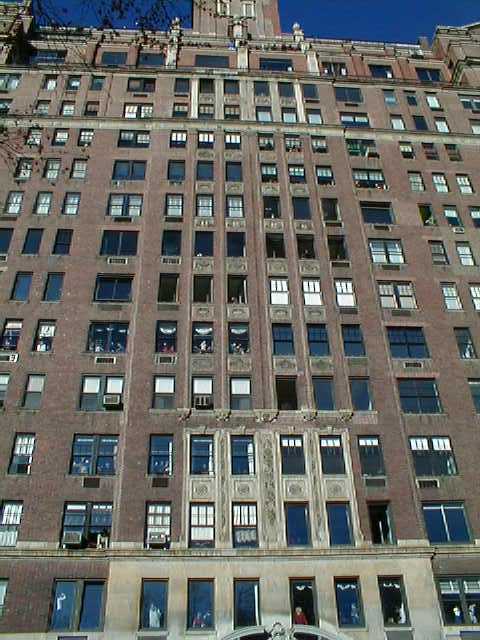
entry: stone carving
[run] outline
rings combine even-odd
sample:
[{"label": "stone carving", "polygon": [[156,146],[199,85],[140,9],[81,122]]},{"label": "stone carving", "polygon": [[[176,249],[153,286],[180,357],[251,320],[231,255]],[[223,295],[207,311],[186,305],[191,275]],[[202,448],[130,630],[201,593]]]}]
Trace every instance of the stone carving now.
[{"label": "stone carving", "polygon": [[227,219],[225,223],[226,227],[229,228],[236,228],[236,229],[240,228],[244,229],[246,227],[245,220],[239,219]]},{"label": "stone carving", "polygon": [[268,266],[268,272],[271,274],[284,274],[288,272],[288,266],[286,260],[269,260],[267,264]]},{"label": "stone carving", "polygon": [[192,356],[191,365],[192,371],[212,371],[214,363],[213,358],[208,355],[204,354],[199,356]]},{"label": "stone carving", "polygon": [[202,158],[203,159],[213,159],[214,157],[214,153],[208,150],[204,150],[206,149],[202,150],[199,150],[198,153],[198,157]]},{"label": "stone carving", "polygon": [[282,308],[276,307],[270,307],[270,315],[272,320],[282,321],[291,320],[291,309],[286,307]]},{"label": "stone carving", "polygon": [[347,497],[348,493],[347,488],[344,482],[338,481],[333,482],[329,482],[326,484],[327,496],[328,498],[332,498],[334,499]]},{"label": "stone carving", "polygon": [[215,418],[217,422],[221,422],[228,421],[229,419],[231,414],[230,410],[217,410],[213,413],[215,414]]},{"label": "stone carving", "polygon": [[213,307],[205,306],[198,306],[194,305],[192,309],[192,314],[195,320],[197,318],[204,320],[205,319],[213,319]]},{"label": "stone carving", "polygon": [[206,272],[210,273],[213,269],[213,261],[209,259],[205,258],[195,258],[193,263],[193,267],[195,271]]},{"label": "stone carving", "polygon": [[303,410],[301,416],[302,414],[302,419],[307,422],[311,422],[316,420],[317,415],[317,411],[309,410]]},{"label": "stone carving", "polygon": [[264,226],[266,230],[283,230],[283,221],[275,219],[267,219],[265,220],[264,221]]},{"label": "stone carving", "polygon": [[214,222],[215,221],[210,218],[195,218],[194,221],[194,225],[196,228],[199,227],[210,227],[214,226]]},{"label": "stone carving", "polygon": [[267,629],[267,633],[271,635],[270,636],[272,640],[295,640],[294,628],[287,629],[284,625],[279,622],[275,622],[271,628]]},{"label": "stone carving", "polygon": [[227,310],[227,314],[229,319],[241,319],[247,320],[249,317],[249,310],[247,306],[228,305]]},{"label": "stone carving", "polygon": [[309,260],[300,260],[300,274],[320,274],[321,268],[320,270],[320,265],[317,261]]},{"label": "stone carving", "polygon": [[330,371],[333,367],[332,359],[327,357],[310,357],[310,362],[312,370],[324,372],[325,371]]},{"label": "stone carving", "polygon": [[312,224],[311,222],[307,221],[296,221],[295,224],[295,228],[298,230],[311,230],[313,229]]},{"label": "stone carving", "polygon": [[262,434],[261,443],[262,476],[263,494],[263,508],[265,528],[265,539],[269,542],[276,542],[278,538],[278,530],[276,512],[276,496],[275,485],[274,462],[274,452],[271,434]]},{"label": "stone carving", "polygon": [[[228,497],[226,494],[226,490],[218,491],[217,501],[220,517],[220,525],[219,536],[221,541],[228,541],[228,522],[227,513],[229,501]],[[219,437],[218,445],[219,451],[220,478],[227,478],[227,455],[226,436],[224,432],[222,432]]]},{"label": "stone carving", "polygon": [[299,497],[303,496],[305,492],[304,487],[302,484],[296,483],[289,483],[288,485],[287,483],[286,491],[289,496],[295,497]]},{"label": "stone carving", "polygon": [[252,366],[251,358],[248,356],[239,355],[235,355],[228,358],[228,366],[229,370],[243,372],[250,371]]},{"label": "stone carving", "polygon": [[256,422],[261,422],[268,423],[273,422],[277,419],[279,414],[278,411],[274,410],[269,410],[271,411],[257,411],[255,412],[256,416]]},{"label": "stone carving", "polygon": [[192,412],[192,408],[180,408],[182,409],[177,409],[178,416],[178,420],[179,422],[186,421],[190,416]]},{"label": "stone carving", "polygon": [[274,369],[277,371],[296,371],[296,358],[281,357],[283,358],[274,358]]},{"label": "stone carving", "polygon": [[239,272],[245,272],[247,269],[247,263],[246,259],[242,258],[231,258],[227,260],[227,269],[230,273],[232,271]]},{"label": "stone carving", "polygon": [[166,68],[176,68],[179,50],[181,42],[182,32],[180,19],[177,17],[172,20],[168,34],[168,44],[166,50]]},{"label": "stone carving", "polygon": [[210,487],[206,484],[194,484],[192,490],[193,495],[199,497],[205,497],[209,496],[210,492]]},{"label": "stone carving", "polygon": [[[317,518],[314,521],[314,526],[316,526],[317,534],[319,540],[323,540],[323,530],[320,515],[322,512],[321,487],[321,477],[319,465],[319,456],[314,453],[311,456],[312,482],[312,490],[313,512],[317,514]],[[310,451],[316,452],[318,443],[318,433],[311,432],[307,435],[310,441]]]},{"label": "stone carving", "polygon": [[235,193],[235,194],[244,192],[243,191],[243,185],[240,183],[226,183],[226,192],[229,193]]},{"label": "stone carving", "polygon": [[307,320],[323,320],[325,317],[325,313],[324,309],[320,308],[311,308],[305,307],[304,312],[305,310],[305,316]]},{"label": "stone carving", "polygon": [[239,496],[245,497],[249,496],[251,493],[251,488],[249,484],[244,482],[239,482],[241,483],[237,483],[235,489]]}]

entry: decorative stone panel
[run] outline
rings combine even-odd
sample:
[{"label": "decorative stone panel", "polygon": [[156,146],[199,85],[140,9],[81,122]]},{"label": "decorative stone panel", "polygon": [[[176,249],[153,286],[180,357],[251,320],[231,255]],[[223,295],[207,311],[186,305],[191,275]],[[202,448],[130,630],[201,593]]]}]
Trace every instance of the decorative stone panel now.
[{"label": "decorative stone panel", "polygon": [[207,258],[194,258],[193,263],[193,268],[195,272],[210,274],[213,273],[213,266],[214,264],[213,259]]},{"label": "decorative stone panel", "polygon": [[280,189],[278,184],[265,184],[263,185],[262,186],[262,194],[265,195],[270,195],[279,196],[280,192]]},{"label": "decorative stone panel", "polygon": [[295,230],[298,231],[313,231],[313,224],[311,221],[307,220],[296,220],[295,223]]},{"label": "decorative stone panel", "polygon": [[241,373],[250,371],[252,367],[252,362],[250,356],[240,355],[232,355],[228,357],[228,367],[229,371]]},{"label": "decorative stone panel", "polygon": [[228,161],[241,161],[243,156],[241,151],[231,150],[226,150],[224,156],[225,154],[225,160]]},{"label": "decorative stone panel", "polygon": [[315,260],[300,260],[300,273],[303,275],[320,275],[321,271],[321,267],[319,262]]},{"label": "decorative stone panel", "polygon": [[193,372],[204,371],[211,372],[214,368],[214,360],[212,355],[208,354],[203,354],[201,355],[192,355],[191,362],[191,368]]},{"label": "decorative stone panel", "polygon": [[251,499],[257,496],[257,489],[255,481],[241,480],[236,480],[233,484],[234,499],[242,500]]},{"label": "decorative stone panel", "polygon": [[264,227],[265,231],[277,231],[275,232],[283,231],[284,227],[284,225],[283,221],[275,218],[271,219],[266,218],[268,219],[264,219]]},{"label": "decorative stone panel", "polygon": [[243,183],[239,182],[229,182],[225,183],[225,189],[227,194],[232,194],[234,195],[239,194],[243,194]]},{"label": "decorative stone panel", "polygon": [[296,358],[294,357],[289,357],[285,356],[283,357],[274,357],[274,369],[276,372],[287,373],[291,373],[296,372],[297,367]]},{"label": "decorative stone panel", "polygon": [[226,218],[225,223],[226,228],[229,229],[245,229],[246,227],[246,223],[244,219],[240,218]]},{"label": "decorative stone panel", "polygon": [[345,500],[349,499],[350,495],[349,489],[347,481],[343,478],[332,478],[328,479],[325,479],[325,485],[326,495],[327,499],[332,500]]},{"label": "decorative stone panel", "polygon": [[292,479],[284,481],[284,497],[291,499],[305,499],[307,496],[307,491],[304,479]]},{"label": "decorative stone panel", "polygon": [[274,321],[287,321],[291,320],[292,316],[292,311],[291,307],[281,306],[270,306],[269,308],[270,314],[270,318]]},{"label": "decorative stone panel", "polygon": [[213,305],[192,305],[192,319],[201,321],[212,320],[214,319],[214,309]]},{"label": "decorative stone panel", "polygon": [[212,182],[196,182],[196,190],[197,192],[212,193],[214,189],[214,183]]},{"label": "decorative stone panel", "polygon": [[316,321],[325,320],[325,309],[322,307],[304,307],[304,313],[306,321]]},{"label": "decorative stone panel", "polygon": [[194,227],[197,228],[203,228],[214,227],[216,221],[212,218],[202,217],[195,217],[194,220]]},{"label": "decorative stone panel", "polygon": [[308,197],[309,194],[308,189],[306,185],[291,185],[290,187],[290,191],[293,196],[304,197]]},{"label": "decorative stone panel", "polygon": [[226,263],[228,273],[245,273],[247,270],[247,258],[237,257],[233,258],[227,258]]},{"label": "decorative stone panel", "polygon": [[197,152],[198,157],[202,159],[213,160],[214,158],[214,151],[212,150],[202,149]]},{"label": "decorative stone panel", "polygon": [[227,316],[229,320],[249,320],[249,307],[245,305],[238,305],[229,304],[227,307]]},{"label": "decorative stone panel", "polygon": [[214,489],[214,478],[204,478],[206,479],[198,480],[200,479],[191,480],[190,487],[190,498],[198,500],[213,500],[215,492]]},{"label": "decorative stone panel", "polygon": [[281,275],[288,274],[288,263],[286,259],[268,259],[267,262],[267,270],[270,275]]},{"label": "decorative stone panel", "polygon": [[327,373],[333,372],[333,363],[332,358],[328,357],[310,357],[310,365],[313,373]]}]

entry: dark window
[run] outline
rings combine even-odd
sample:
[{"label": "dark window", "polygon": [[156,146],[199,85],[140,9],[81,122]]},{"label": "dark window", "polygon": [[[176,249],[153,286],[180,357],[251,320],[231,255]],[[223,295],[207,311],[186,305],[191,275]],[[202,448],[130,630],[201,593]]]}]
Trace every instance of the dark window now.
[{"label": "dark window", "polygon": [[359,103],[363,102],[362,92],[360,88],[346,87],[335,87],[335,95],[336,101],[341,102]]},{"label": "dark window", "polygon": [[259,580],[234,580],[234,628],[244,627],[257,626],[260,624],[259,585]]},{"label": "dark window", "polygon": [[331,411],[335,409],[333,378],[313,378],[312,382],[313,382],[314,393],[316,408],[322,411]]},{"label": "dark window", "polygon": [[279,196],[263,196],[263,206],[264,218],[272,219],[281,217],[280,200]]},{"label": "dark window", "polygon": [[341,437],[333,436],[331,437],[320,437],[320,448],[322,467],[322,473],[327,474],[341,475],[345,474],[345,467],[342,443]]},{"label": "dark window", "polygon": [[349,505],[346,503],[327,503],[327,512],[330,544],[331,546],[344,545],[351,545],[352,543],[351,518]]},{"label": "dark window", "polygon": [[335,579],[335,587],[336,599],[338,622],[340,627],[360,627],[364,625],[359,581],[355,578],[351,579]]},{"label": "dark window", "polygon": [[443,613],[443,617],[446,625],[478,625],[480,621],[480,577],[470,575],[463,577],[440,578],[438,582],[439,592]]},{"label": "dark window", "polygon": [[212,436],[191,436],[190,461],[190,473],[193,475],[214,475],[214,442]]},{"label": "dark window", "polygon": [[156,332],[155,349],[156,353],[173,354],[177,352],[177,323],[174,321],[164,322],[166,321],[157,321]]},{"label": "dark window", "polygon": [[305,100],[318,100],[319,98],[318,89],[317,85],[313,84],[302,84],[302,90],[303,96]]},{"label": "dark window", "polygon": [[131,293],[133,278],[132,276],[97,276],[94,297],[94,301],[107,302],[111,301],[128,302],[131,300]]},{"label": "dark window", "polygon": [[17,351],[18,344],[21,334],[23,324],[23,320],[11,320],[7,319],[4,324],[3,331],[1,335],[0,342],[0,346],[1,350],[13,351]]},{"label": "dark window", "polygon": [[345,236],[336,235],[334,236],[328,236],[327,240],[329,253],[329,257],[331,261],[344,261],[348,260],[348,254]]},{"label": "dark window", "polygon": [[307,326],[307,330],[309,349],[310,356],[322,357],[331,355],[330,354],[328,334],[326,325],[322,324],[315,325],[311,324]]},{"label": "dark window", "polygon": [[428,130],[428,125],[424,116],[418,115],[413,115],[412,117],[414,124],[416,130],[424,131]]},{"label": "dark window", "polygon": [[243,179],[242,168],[242,164],[239,162],[226,162],[225,169],[226,172],[225,177],[226,181],[233,182],[241,182]]},{"label": "dark window", "polygon": [[280,97],[287,98],[291,98],[295,97],[294,87],[292,83],[283,82],[279,82],[281,83],[278,83],[278,89]]},{"label": "dark window", "polygon": [[427,82],[442,82],[442,77],[440,69],[430,68],[426,68],[416,68],[417,75],[420,81]]},{"label": "dark window", "polygon": [[364,223],[371,224],[394,224],[393,214],[390,203],[361,202],[360,205]]},{"label": "dark window", "polygon": [[280,441],[282,468],[282,475],[305,475],[305,463],[303,443],[303,438],[300,436],[281,436]]},{"label": "dark window", "polygon": [[345,356],[350,357],[364,357],[366,353],[364,344],[362,331],[360,325],[342,325],[342,337]]},{"label": "dark window", "polygon": [[[99,536],[109,539],[112,522],[112,503],[65,503],[62,532],[62,543],[66,546],[76,546],[94,548],[98,548],[98,540]],[[75,542],[71,539],[75,537]]]},{"label": "dark window", "polygon": [[309,198],[305,197],[293,197],[292,200],[294,219],[304,219],[302,220],[310,219],[311,217],[310,203]]},{"label": "dark window", "polygon": [[89,476],[102,475],[115,475],[116,471],[118,443],[118,436],[104,436],[84,435],[74,435],[70,472],[73,475],[85,475]]},{"label": "dark window", "polygon": [[441,413],[442,409],[436,383],[434,379],[428,379],[415,378],[411,379],[398,379],[398,385],[402,410],[407,413]]},{"label": "dark window", "polygon": [[449,543],[467,543],[471,541],[471,538],[464,508],[464,504],[460,502],[446,502],[444,503],[425,503],[422,505],[427,533],[430,543],[434,544]]},{"label": "dark window", "polygon": [[225,79],[224,82],[224,94],[227,95],[238,95],[239,93],[239,80]]},{"label": "dark window", "polygon": [[405,94],[406,100],[408,105],[411,106],[417,106],[418,102],[417,103],[417,98],[415,93],[410,91],[406,91]]},{"label": "dark window", "polygon": [[155,87],[156,83],[155,78],[143,78],[133,77],[128,79],[127,91],[132,92],[142,92],[146,93],[155,91]]},{"label": "dark window", "polygon": [[188,608],[187,629],[214,629],[214,584],[213,580],[189,580],[188,585]]},{"label": "dark window", "polygon": [[174,88],[174,94],[187,95],[190,93],[190,80],[187,78],[177,78],[175,79]]},{"label": "dark window", "polygon": [[384,503],[370,503],[368,506],[368,510],[372,540],[373,544],[393,544],[394,542],[390,511],[389,505]]},{"label": "dark window", "polygon": [[310,537],[309,512],[308,505],[303,503],[286,503],[285,506],[286,531],[287,543],[288,546],[308,546],[311,544]]},{"label": "dark window", "polygon": [[168,164],[168,180],[176,182],[182,182],[185,178],[185,161],[181,160],[170,160]]},{"label": "dark window", "polygon": [[375,477],[385,475],[385,470],[380,440],[377,436],[358,436],[358,444],[361,467],[362,475]]},{"label": "dark window", "polygon": [[133,256],[137,254],[138,231],[113,231],[107,230],[103,232],[100,255],[113,256]]},{"label": "dark window", "polygon": [[144,180],[146,168],[146,161],[131,161],[117,160],[114,164],[112,179],[115,180]]},{"label": "dark window", "polygon": [[118,66],[126,64],[127,58],[127,52],[103,51],[101,59],[101,64],[107,66]]},{"label": "dark window", "polygon": [[179,274],[160,274],[158,302],[178,302],[178,284]]},{"label": "dark window", "polygon": [[409,625],[409,618],[402,577],[379,577],[378,582],[384,622],[385,626],[390,626]]},{"label": "dark window", "polygon": [[288,377],[286,378],[276,378],[276,386],[277,408],[281,411],[286,411],[297,410],[298,404],[296,386],[296,378],[292,377]]},{"label": "dark window", "polygon": [[353,409],[356,411],[371,411],[373,407],[369,382],[368,378],[350,378],[350,391]]},{"label": "dark window", "polygon": [[58,631],[68,631],[83,630],[94,631],[103,629],[104,589],[104,582],[96,581],[56,581],[51,610],[50,629]]},{"label": "dark window", "polygon": [[152,435],[150,438],[150,443],[148,469],[148,473],[152,475],[170,476],[173,472],[173,437],[170,435]]},{"label": "dark window", "polygon": [[197,180],[208,181],[214,181],[214,166],[213,162],[209,161],[197,161],[197,167],[196,176]]},{"label": "dark window", "polygon": [[63,50],[45,49],[36,49],[31,52],[29,59],[29,65],[44,64],[63,64],[67,55],[67,51]]},{"label": "dark window", "polygon": [[335,198],[321,198],[321,205],[323,214],[323,218],[325,222],[340,222],[340,213],[338,204],[338,200]]},{"label": "dark window", "polygon": [[[316,617],[315,602],[315,585],[313,580],[290,580],[291,621],[295,625],[316,625],[317,621]],[[296,637],[302,637],[298,633]],[[305,635],[305,638],[310,637]]]},{"label": "dark window", "polygon": [[162,243],[162,256],[181,256],[181,231],[171,230],[165,230],[163,234]]},{"label": "dark window", "polygon": [[372,77],[379,78],[389,79],[394,78],[392,68],[388,65],[369,65],[369,67]]},{"label": "dark window", "polygon": [[253,436],[231,436],[231,469],[232,475],[253,475],[255,472],[255,457],[254,440]]},{"label": "dark window", "polygon": [[71,243],[73,235],[73,230],[67,229],[58,229],[56,235],[53,248],[52,250],[52,254],[57,255],[68,255],[70,252]]},{"label": "dark window", "polygon": [[125,353],[127,346],[129,322],[92,322],[89,327],[87,347],[87,351],[97,353]]},{"label": "dark window", "polygon": [[48,273],[46,283],[42,300],[52,302],[60,300],[62,295],[64,274],[62,273]]},{"label": "dark window", "polygon": [[11,300],[20,301],[28,301],[32,279],[33,273],[18,272],[16,275],[11,295]]},{"label": "dark window", "polygon": [[194,255],[198,257],[203,256],[213,256],[214,252],[214,233],[207,231],[195,231],[195,238]]},{"label": "dark window", "polygon": [[431,437],[417,436],[415,437],[410,437],[410,447],[415,468],[415,472],[417,476],[448,476],[457,474],[457,468],[451,442],[449,436],[437,436]]},{"label": "dark window", "polygon": [[43,234],[43,229],[28,229],[25,238],[22,250],[22,254],[37,255],[39,252],[40,247]]},{"label": "dark window", "polygon": [[198,54],[195,57],[195,66],[199,67],[218,68],[229,68],[229,56],[204,55]]},{"label": "dark window", "polygon": [[296,235],[297,245],[297,250],[299,259],[315,259],[314,235]]},{"label": "dark window", "polygon": [[275,141],[273,135],[274,134],[262,133],[258,135],[258,146],[260,150],[274,150],[275,146]]},{"label": "dark window", "polygon": [[[21,434],[16,434],[11,457],[8,472],[9,474],[22,475],[30,475],[33,456],[35,445],[35,434],[19,433]],[[8,539],[9,533],[7,524],[7,527],[3,529]]]},{"label": "dark window", "polygon": [[38,375],[32,374],[27,377],[22,406],[26,409],[33,410],[40,409],[46,376],[42,374]]},{"label": "dark window", "polygon": [[141,51],[138,58],[138,63],[137,63],[139,67],[145,66],[152,67],[157,67],[164,66],[165,62],[165,58],[163,53],[143,52]]},{"label": "dark window", "polygon": [[92,91],[99,91],[103,90],[104,85],[105,81],[105,77],[103,76],[92,76],[91,78],[89,90]]},{"label": "dark window", "polygon": [[227,282],[227,296],[229,304],[247,304],[247,278],[244,276],[233,275],[229,275]]},{"label": "dark window", "polygon": [[120,147],[148,148],[150,144],[150,133],[147,131],[140,131],[122,130],[121,132],[120,130],[117,146]]},{"label": "dark window", "polygon": [[214,94],[215,92],[215,87],[214,80],[209,78],[200,78],[199,83],[199,93],[202,94]]},{"label": "dark window", "polygon": [[212,276],[206,276],[194,275],[193,286],[193,302],[200,303],[209,303],[213,301],[213,280]]},{"label": "dark window", "polygon": [[249,411],[252,407],[251,382],[250,378],[242,377],[230,378],[230,407],[232,411]]},{"label": "dark window", "polygon": [[292,59],[286,58],[260,58],[259,65],[261,70],[276,71],[293,71],[293,64]]},{"label": "dark window", "polygon": [[268,82],[266,81],[255,81],[254,84],[254,95],[256,96],[269,97],[270,95],[270,86]]},{"label": "dark window", "polygon": [[213,323],[206,323],[194,322],[192,325],[192,353],[213,353]]},{"label": "dark window", "polygon": [[93,102],[91,101],[86,103],[84,113],[85,116],[94,117],[98,116],[99,108],[99,102]]},{"label": "dark window", "polygon": [[160,629],[165,629],[167,625],[167,602],[168,582],[165,580],[144,580],[142,584],[141,609],[141,620],[140,625],[141,629],[155,630]]},{"label": "dark window", "polygon": [[459,351],[460,357],[463,359],[476,359],[477,357],[475,346],[469,328],[454,328],[455,337]]},{"label": "dark window", "polygon": [[13,233],[13,228],[0,228],[0,254],[7,254],[9,250],[11,240]]},{"label": "dark window", "polygon": [[241,232],[227,232],[227,257],[241,257],[245,256],[246,250],[245,237],[245,233]]},{"label": "dark window", "polygon": [[288,324],[273,324],[272,327],[273,353],[274,356],[294,355],[295,353],[292,325]]},{"label": "dark window", "polygon": [[388,336],[390,347],[391,356],[394,358],[410,358],[421,359],[429,357],[429,352],[422,327],[387,327]]}]

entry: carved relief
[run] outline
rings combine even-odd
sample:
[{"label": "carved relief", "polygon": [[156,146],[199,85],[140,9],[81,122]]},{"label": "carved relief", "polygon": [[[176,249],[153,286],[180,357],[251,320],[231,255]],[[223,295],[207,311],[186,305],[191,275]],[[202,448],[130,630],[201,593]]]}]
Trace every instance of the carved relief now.
[{"label": "carved relief", "polygon": [[[204,149],[198,151],[198,156],[199,158],[213,160],[214,158],[214,153],[215,152]],[[203,97],[202,100],[203,102]]]},{"label": "carved relief", "polygon": [[262,185],[262,193],[265,195],[279,195],[280,191],[278,185]]},{"label": "carved relief", "polygon": [[227,229],[245,229],[246,225],[245,220],[243,219],[230,219],[226,218],[225,225]]},{"label": "carved relief", "polygon": [[304,484],[299,482],[287,482],[286,487],[286,494],[292,498],[296,498],[305,497],[306,492]]},{"label": "carved relief", "polygon": [[212,357],[208,355],[205,354],[198,356],[193,355],[191,361],[191,365],[192,371],[209,371],[209,372],[213,370],[214,361]]},{"label": "carved relief", "polygon": [[282,321],[291,320],[292,315],[292,311],[290,307],[270,306],[270,316],[272,320]]},{"label": "carved relief", "polygon": [[313,524],[316,529],[317,537],[321,542],[323,538],[324,532],[321,519],[322,507],[321,482],[321,476],[319,462],[319,456],[317,455],[318,439],[318,432],[312,432],[306,434],[310,441],[309,448],[312,453],[310,458],[311,462],[312,480],[312,490]]},{"label": "carved relief", "polygon": [[295,226],[296,230],[313,230],[313,226],[311,222],[309,221],[295,221]]},{"label": "carved relief", "polygon": [[213,227],[214,225],[214,220],[210,218],[197,218],[197,216],[194,220],[194,224],[195,228]]},{"label": "carved relief", "polygon": [[214,315],[214,310],[213,306],[193,305],[192,310],[192,315],[194,320],[198,319],[202,320],[213,319]]},{"label": "carved relief", "polygon": [[235,305],[227,305],[227,315],[229,319],[242,320],[248,320],[249,316],[249,309],[247,306]]},{"label": "carved relief", "polygon": [[238,258],[227,258],[227,268],[228,272],[247,272],[247,262],[246,258],[236,257]]},{"label": "carved relief", "polygon": [[311,320],[312,321],[325,320],[325,310],[320,307],[305,307],[304,309],[305,317],[307,321]]},{"label": "carved relief", "polygon": [[236,355],[232,355],[234,356],[229,356],[228,361],[228,367],[230,371],[239,372],[246,372],[251,370],[252,364],[250,356]]},{"label": "carved relief", "polygon": [[278,274],[282,275],[288,273],[288,265],[286,260],[279,259],[277,260],[268,260],[267,263],[268,273],[274,275]]},{"label": "carved relief", "polygon": [[349,494],[347,485],[345,481],[340,479],[333,481],[327,481],[325,484],[326,488],[327,498],[331,499],[348,498]]},{"label": "carved relief", "polygon": [[[225,542],[228,540],[228,516],[227,514],[229,502],[229,496],[227,496],[225,490],[218,490],[217,502],[219,515],[219,537],[220,541]],[[218,445],[219,457],[219,475],[220,479],[226,478],[228,477],[227,466],[227,450],[226,435],[223,431],[219,437]]]},{"label": "carved relief", "polygon": [[296,362],[296,358],[292,357],[279,357],[274,359],[274,367],[275,371],[282,371],[287,372],[285,371],[291,372],[296,371],[297,366]]},{"label": "carved relief", "polygon": [[253,488],[250,483],[244,482],[237,482],[234,487],[235,493],[239,496],[243,498],[247,498],[251,496],[253,493]]},{"label": "carved relief", "polygon": [[325,357],[310,357],[310,363],[312,370],[320,372],[330,371],[333,370],[333,363],[331,358]]},{"label": "carved relief", "polygon": [[267,219],[265,220],[264,221],[264,227],[266,231],[276,231],[283,230],[284,226],[283,221],[275,219]]},{"label": "carved relief", "polygon": [[212,498],[212,493],[211,486],[207,484],[203,483],[193,483],[192,488],[192,496],[199,498]]},{"label": "carved relief", "polygon": [[241,183],[226,183],[225,188],[226,186],[226,192],[232,194],[238,194],[243,193],[243,184]]},{"label": "carved relief", "polygon": [[195,258],[193,262],[193,268],[196,272],[209,273],[213,273],[213,260],[206,258]]},{"label": "carved relief", "polygon": [[267,542],[276,542],[278,539],[278,530],[276,510],[276,497],[275,484],[274,461],[274,452],[272,438],[272,434],[262,434],[261,441],[262,480],[263,503],[262,508],[264,516],[264,522],[265,526],[264,535]]},{"label": "carved relief", "polygon": [[313,275],[313,274],[317,275],[321,273],[320,265],[317,261],[311,260],[300,260],[300,274]]}]

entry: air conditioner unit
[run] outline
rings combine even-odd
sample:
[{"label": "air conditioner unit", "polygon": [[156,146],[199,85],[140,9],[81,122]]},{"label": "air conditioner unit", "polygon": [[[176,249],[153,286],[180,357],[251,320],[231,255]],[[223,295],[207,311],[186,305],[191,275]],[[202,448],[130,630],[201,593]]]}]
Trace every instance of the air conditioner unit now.
[{"label": "air conditioner unit", "polygon": [[379,158],[379,153],[375,150],[368,148],[370,149],[367,149],[366,157],[369,158]]},{"label": "air conditioner unit", "polygon": [[465,231],[464,227],[452,227],[453,232],[459,234],[464,234],[465,232]]},{"label": "air conditioner unit", "polygon": [[209,395],[194,396],[194,408],[201,410],[207,410],[213,408],[213,396]]},{"label": "air conditioner unit", "polygon": [[96,549],[107,549],[108,547],[109,541],[109,537],[104,535],[98,534],[97,537]]},{"label": "air conditioner unit", "polygon": [[112,180],[112,185],[118,187],[124,186],[125,185],[125,181],[117,180]]},{"label": "air conditioner unit", "polygon": [[108,257],[107,260],[107,264],[121,265],[125,265],[128,264],[128,258],[122,257]]},{"label": "air conditioner unit", "polygon": [[103,396],[103,405],[106,406],[119,406],[121,403],[121,395],[119,394],[107,394]]},{"label": "air conditioner unit", "polygon": [[403,365],[405,369],[412,368],[423,368],[424,365],[423,362],[419,361],[407,361],[409,362],[404,362]]},{"label": "air conditioner unit", "polygon": [[431,488],[438,488],[440,487],[440,483],[438,478],[420,478],[422,479],[417,478],[416,482],[417,482],[417,487],[426,489]]},{"label": "air conditioner unit", "polygon": [[162,257],[161,260],[162,264],[179,265],[181,264],[181,257]]},{"label": "air conditioner unit", "polygon": [[18,353],[9,353],[7,354],[0,354],[0,362],[5,362],[14,363],[18,361]]},{"label": "air conditioner unit", "polygon": [[82,545],[83,540],[83,536],[82,532],[73,532],[67,531],[63,533],[62,540],[62,546],[74,546],[78,547]]},{"label": "air conditioner unit", "polygon": [[159,365],[162,364],[175,364],[176,362],[176,355],[171,355],[155,354],[155,358],[154,360],[155,364]]},{"label": "air conditioner unit", "polygon": [[95,359],[95,364],[116,364],[116,358],[113,356],[96,356]]},{"label": "air conditioner unit", "polygon": [[152,531],[148,533],[147,542],[147,546],[150,547],[156,546],[161,547],[165,547],[169,542],[169,537],[163,532],[156,532]]},{"label": "air conditioner unit", "polygon": [[0,254],[0,262],[6,262],[8,257],[7,254]]}]

